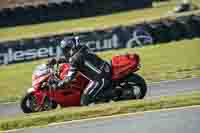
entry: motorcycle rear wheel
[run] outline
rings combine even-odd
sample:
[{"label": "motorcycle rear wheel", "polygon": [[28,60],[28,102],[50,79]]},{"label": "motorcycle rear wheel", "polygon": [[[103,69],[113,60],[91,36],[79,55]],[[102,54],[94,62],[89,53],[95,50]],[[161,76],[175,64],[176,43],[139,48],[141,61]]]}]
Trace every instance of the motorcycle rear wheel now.
[{"label": "motorcycle rear wheel", "polygon": [[115,86],[115,90],[117,91],[117,98],[118,96],[117,100],[121,100],[136,99],[143,99],[147,92],[147,86],[145,81],[142,77],[137,74],[133,73],[135,74],[132,74],[128,76],[120,81],[119,81],[118,85]]}]

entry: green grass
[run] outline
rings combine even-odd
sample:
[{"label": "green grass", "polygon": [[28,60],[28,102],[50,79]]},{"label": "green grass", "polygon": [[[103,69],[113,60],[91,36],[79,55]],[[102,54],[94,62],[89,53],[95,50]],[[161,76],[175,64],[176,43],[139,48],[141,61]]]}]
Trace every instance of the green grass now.
[{"label": "green grass", "polygon": [[[109,60],[112,56],[122,54],[129,52],[131,53],[136,52],[141,56],[141,61],[142,67],[138,74],[142,75],[148,82],[156,81],[167,80],[187,78],[198,77],[200,76],[200,39],[194,39],[192,40],[185,40],[177,42],[172,42],[168,44],[149,46],[142,48],[122,49],[104,52],[98,53],[103,59]],[[41,63],[45,63],[47,60],[40,60],[36,61],[5,66],[0,66],[0,87],[1,91],[0,96],[0,102],[15,101],[20,99],[20,98],[27,88],[31,87],[31,75],[34,67]]]},{"label": "green grass", "polygon": [[115,103],[109,104],[96,105],[92,107],[77,107],[62,109],[54,110],[54,111],[38,113],[27,115],[23,115],[12,118],[2,119],[0,121],[0,130],[7,130],[21,128],[35,126],[42,126],[55,122],[59,122],[75,120],[105,116],[120,114],[130,113],[142,111],[169,108],[188,106],[195,105],[200,105],[200,92],[191,92],[193,93],[169,97],[162,97],[158,99],[139,100],[135,101],[134,100]]},{"label": "green grass", "polygon": [[[56,22],[49,22],[41,24],[30,25],[5,28],[1,28],[0,31],[0,41],[13,40],[24,38],[29,38],[48,35],[65,33],[70,32],[74,32],[83,31],[87,30],[88,31],[96,29],[101,29],[106,27],[110,27],[122,25],[128,25],[139,22],[144,21],[155,19],[157,19],[161,17],[164,17],[167,13],[169,11],[175,6],[177,2],[176,1],[172,1],[172,2],[161,4],[155,4],[155,7],[142,10],[136,10],[118,13],[117,13],[110,15],[94,17],[78,19],[71,20],[67,20]],[[200,0],[193,0],[196,4],[200,4]]]}]

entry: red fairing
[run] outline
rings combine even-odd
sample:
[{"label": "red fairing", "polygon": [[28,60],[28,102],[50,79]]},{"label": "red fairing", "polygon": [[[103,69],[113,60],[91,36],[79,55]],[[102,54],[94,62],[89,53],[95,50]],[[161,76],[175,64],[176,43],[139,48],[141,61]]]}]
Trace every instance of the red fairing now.
[{"label": "red fairing", "polygon": [[[80,106],[80,99],[81,95],[88,84],[89,82],[88,78],[83,74],[80,72],[78,72],[74,80],[73,80],[68,84],[65,85],[63,89],[57,89],[49,91],[48,89],[40,89],[40,86],[46,82],[47,82],[50,77],[51,79],[51,73],[37,77],[33,76],[32,80],[34,85],[35,91],[31,92],[37,97],[37,103],[38,105],[42,105],[44,101],[43,101],[45,96],[47,96],[52,100],[59,104],[63,107],[74,106]],[[117,80],[129,74],[129,73],[137,71],[140,60],[139,56],[136,54],[129,54],[125,55],[122,55],[113,57],[112,60],[112,80]],[[59,77],[62,81],[64,78],[67,74],[71,66],[68,64],[63,63],[59,65],[59,74],[58,79]]]},{"label": "red fairing", "polygon": [[[55,98],[54,100],[62,106],[80,106],[80,96],[82,92],[86,87],[89,82],[90,81],[86,78],[84,76],[82,73],[78,72],[78,73],[73,81],[69,82],[71,83],[67,85],[65,85],[65,89],[58,90],[55,92],[53,93],[55,94],[54,97]],[[64,79],[70,68],[71,67],[70,64],[69,64],[63,63],[65,64],[60,64],[59,73],[59,77],[62,81]]]},{"label": "red fairing", "polygon": [[47,80],[48,79],[50,75],[48,74],[40,76],[38,76],[32,75],[32,85],[34,88],[38,88],[40,86],[42,82]]},{"label": "red fairing", "polygon": [[[86,87],[89,82],[89,80],[88,79],[84,77],[84,75],[79,72],[78,73],[73,81],[69,84],[64,86],[66,88],[62,89],[52,90],[53,91],[45,90],[41,90],[39,89],[42,83],[50,78],[50,74],[39,76],[41,77],[37,77],[33,75],[32,80],[33,80],[33,84],[35,89],[32,93],[33,95],[37,97],[37,103],[39,106],[43,104],[44,97],[47,96],[51,99],[55,101],[61,105],[62,107],[73,106],[80,106],[80,98],[81,94]],[[59,69],[59,77],[62,81],[66,75],[71,67],[70,64],[62,63],[64,64],[60,64]]]},{"label": "red fairing", "polygon": [[112,79],[115,80],[119,79],[125,76],[131,72],[134,72],[138,70],[138,66],[140,62],[140,59],[138,55],[136,54],[126,54],[128,55],[124,55],[114,56],[112,59]]},{"label": "red fairing", "polygon": [[63,80],[65,76],[68,72],[71,66],[69,65],[71,64],[64,63],[62,64],[60,64],[59,73],[61,74],[59,76],[61,77],[59,78]]},{"label": "red fairing", "polygon": [[44,100],[44,94],[43,96],[44,92],[38,89],[37,89],[31,93],[36,97],[38,98],[36,98],[37,102],[37,105],[40,106],[43,104]]}]

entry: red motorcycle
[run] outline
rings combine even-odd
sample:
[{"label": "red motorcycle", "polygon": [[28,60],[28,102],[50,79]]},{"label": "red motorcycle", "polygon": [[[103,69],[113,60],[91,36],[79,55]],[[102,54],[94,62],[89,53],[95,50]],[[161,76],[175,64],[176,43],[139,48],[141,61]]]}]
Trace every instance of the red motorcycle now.
[{"label": "red motorcycle", "polygon": [[[44,111],[50,110],[56,108],[58,104],[62,107],[76,106],[80,106],[80,99],[81,95],[89,82],[86,76],[79,71],[75,78],[69,85],[65,85],[63,89],[56,89],[53,87],[55,79],[63,79],[64,75],[69,71],[70,65],[65,63],[58,65],[58,68],[54,70],[53,68],[48,66],[44,64],[37,66],[32,76],[32,84],[33,88],[29,88],[26,94],[22,99],[20,104],[21,108],[24,113],[28,113]],[[111,86],[98,94],[95,99],[93,103],[102,103],[107,102],[112,100],[114,101],[118,101],[132,99],[141,99],[145,96],[147,91],[147,87],[145,81],[142,77],[135,73],[140,67],[140,57],[136,54],[128,54],[126,55],[114,56],[111,61],[112,77]]]}]

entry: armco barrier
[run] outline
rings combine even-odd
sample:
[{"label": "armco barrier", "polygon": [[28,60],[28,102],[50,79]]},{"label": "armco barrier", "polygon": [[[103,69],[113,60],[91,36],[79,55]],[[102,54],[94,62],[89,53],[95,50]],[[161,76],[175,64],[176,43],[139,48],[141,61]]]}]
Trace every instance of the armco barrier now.
[{"label": "armco barrier", "polygon": [[[200,16],[196,15],[190,15],[183,17],[178,17],[175,19],[163,19],[158,21],[154,21],[149,23],[145,23],[129,26],[117,27],[110,29],[101,30],[81,33],[77,34],[80,38],[82,45],[86,45],[94,51],[102,51],[111,49],[126,48],[140,47],[151,44],[156,45],[157,43],[166,42],[183,39],[196,37],[200,37]],[[59,46],[59,42],[65,37],[70,37],[74,34],[64,34],[60,35],[39,38],[19,40],[20,41],[0,42],[0,64],[10,64],[20,62],[33,60],[42,58],[46,58],[55,56],[59,56],[62,54]]]}]

